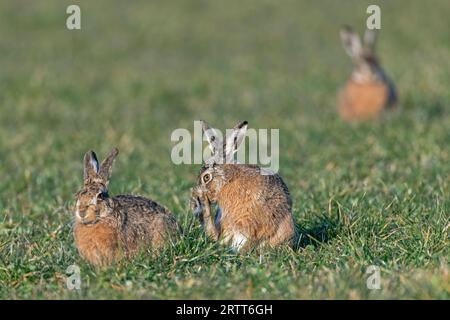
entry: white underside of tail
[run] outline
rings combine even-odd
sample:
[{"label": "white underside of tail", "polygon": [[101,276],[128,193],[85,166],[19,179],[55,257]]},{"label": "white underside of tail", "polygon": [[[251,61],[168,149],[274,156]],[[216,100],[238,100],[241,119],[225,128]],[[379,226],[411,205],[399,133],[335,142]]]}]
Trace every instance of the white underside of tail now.
[{"label": "white underside of tail", "polygon": [[244,246],[247,241],[247,237],[244,235],[238,232],[236,232],[233,237],[231,244],[231,246],[232,248],[237,250],[238,251]]},{"label": "white underside of tail", "polygon": [[223,242],[230,246],[233,250],[237,252],[240,251],[243,246],[247,243],[248,239],[245,235],[237,231],[232,231],[224,235]]}]

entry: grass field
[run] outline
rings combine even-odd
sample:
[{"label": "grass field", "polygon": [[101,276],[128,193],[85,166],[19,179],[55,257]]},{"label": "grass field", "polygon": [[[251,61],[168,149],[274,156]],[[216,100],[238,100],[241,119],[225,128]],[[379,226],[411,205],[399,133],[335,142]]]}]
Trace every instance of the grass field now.
[{"label": "grass field", "polygon": [[[150,298],[367,299],[450,299],[449,237],[450,197],[450,74],[449,1],[287,1],[195,1],[0,1],[0,299]],[[280,171],[294,199],[294,216],[302,231],[302,246],[298,251],[284,249],[259,255],[238,256],[208,240],[189,210],[188,199],[200,165],[174,165],[171,161],[171,132],[178,127],[193,131],[193,121],[202,118],[224,130],[240,120],[248,120],[251,128],[280,128]],[[74,245],[71,226],[75,192],[82,187],[82,156],[92,148],[103,158],[115,145],[122,151],[115,164],[110,194],[131,193],[146,195],[173,210],[185,230],[185,238],[156,257],[144,254],[134,261],[98,271],[81,260]],[[378,46],[379,57],[398,87],[401,109],[379,122],[351,125],[342,122],[335,113],[335,95],[352,68],[338,39],[338,26],[349,23],[362,33],[368,4],[378,3],[382,10],[382,26]],[[73,3],[81,4],[82,31],[69,31],[65,28],[66,6]],[[82,289],[76,292],[66,289],[66,267],[75,264],[81,268]],[[381,267],[381,290],[368,290],[366,269],[372,264]]]}]

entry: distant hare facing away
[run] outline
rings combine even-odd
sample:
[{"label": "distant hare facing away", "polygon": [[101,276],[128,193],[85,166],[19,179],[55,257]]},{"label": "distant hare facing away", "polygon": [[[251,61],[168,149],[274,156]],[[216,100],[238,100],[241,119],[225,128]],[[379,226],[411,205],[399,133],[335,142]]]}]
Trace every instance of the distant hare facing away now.
[{"label": "distant hare facing away", "polygon": [[[239,146],[245,137],[248,122],[244,121],[236,126],[223,143],[214,130],[204,121],[203,128],[213,154],[202,167],[198,177],[198,184],[192,189],[191,206],[195,213],[200,215],[206,234],[215,240],[221,240],[237,251],[243,252],[253,248],[264,246],[275,247],[284,243],[292,246],[296,238],[296,228],[291,211],[292,201],[287,187],[280,176],[276,173],[262,174],[262,169],[255,165],[236,164],[233,159]],[[214,219],[211,208],[211,204],[218,204],[218,209]]]},{"label": "distant hare facing away", "polygon": [[342,90],[338,93],[338,110],[342,118],[347,121],[360,121],[376,119],[387,109],[394,107],[397,103],[397,97],[395,88],[393,83],[386,75],[384,71],[381,67],[375,55],[376,30],[366,30],[364,37],[364,43],[362,43],[360,38],[350,27],[346,26],[340,30],[340,34],[343,45],[347,53],[353,60],[354,68],[349,79]]},{"label": "distant hare facing away", "polygon": [[141,249],[162,247],[169,238],[176,235],[178,231],[178,226],[174,216],[165,208],[153,201],[140,196],[124,195],[109,197],[108,188],[113,162],[118,153],[116,147],[107,158],[99,165],[96,155],[93,151],[87,152],[84,157],[84,184],[82,189],[76,194],[77,200],[75,208],[74,237],[80,255],[93,265],[100,266],[108,265],[125,257],[130,258],[136,255]]}]

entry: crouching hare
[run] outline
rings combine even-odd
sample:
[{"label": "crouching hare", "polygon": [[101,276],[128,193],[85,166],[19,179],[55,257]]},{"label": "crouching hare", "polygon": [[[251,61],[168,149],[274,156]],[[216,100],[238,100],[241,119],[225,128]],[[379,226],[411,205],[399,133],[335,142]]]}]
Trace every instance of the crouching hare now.
[{"label": "crouching hare", "polygon": [[[198,176],[198,184],[192,189],[191,202],[191,207],[195,213],[199,215],[206,234],[215,240],[219,240],[230,246],[236,251],[244,252],[254,248],[258,248],[263,246],[276,247],[282,244],[294,245],[297,233],[293,217],[291,212],[292,202],[287,186],[278,174],[265,172],[259,166],[239,164],[234,161],[234,155],[245,137],[248,122],[244,121],[236,126],[223,142],[214,130],[207,123],[203,121],[203,130],[207,138],[213,156],[204,163]],[[217,204],[218,208],[214,218],[210,209],[212,204]]]},{"label": "crouching hare", "polygon": [[99,165],[96,155],[93,151],[87,152],[84,157],[84,186],[76,195],[77,200],[75,208],[74,236],[76,245],[81,256],[90,263],[96,266],[108,265],[119,260],[124,257],[131,258],[137,254],[141,249],[153,248],[157,249],[162,247],[170,238],[178,233],[178,225],[175,218],[168,210],[152,200],[140,196],[122,195],[111,197],[108,193],[108,187],[114,159],[118,154],[116,147],[107,158]]},{"label": "crouching hare", "polygon": [[363,41],[363,43],[358,35],[349,27],[345,26],[339,31],[344,48],[353,61],[354,68],[349,79],[339,93],[337,105],[339,113],[344,120],[349,121],[359,121],[372,120],[380,117],[383,111],[394,107],[397,103],[397,97],[395,88],[393,83],[386,75],[384,71],[381,67],[375,55],[376,30],[366,30]]}]

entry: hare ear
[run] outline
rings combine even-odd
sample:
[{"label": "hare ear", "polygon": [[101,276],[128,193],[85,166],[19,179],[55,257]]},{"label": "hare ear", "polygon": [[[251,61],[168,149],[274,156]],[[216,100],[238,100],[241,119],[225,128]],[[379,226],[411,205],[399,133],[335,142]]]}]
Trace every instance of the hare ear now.
[{"label": "hare ear", "polygon": [[107,158],[103,160],[100,166],[100,170],[99,174],[106,184],[106,186],[109,182],[112,171],[112,167],[113,163],[119,152],[118,148],[113,148],[110,154]]},{"label": "hare ear", "polygon": [[378,33],[377,29],[368,29],[365,31],[364,38],[364,44],[368,50],[369,49],[372,54],[374,51]]},{"label": "hare ear", "polygon": [[201,120],[203,131],[207,139],[209,147],[213,155],[213,157],[219,157],[223,154],[223,150],[221,150],[222,142],[222,138],[220,134],[213,128],[210,127],[208,123],[202,120]]},{"label": "hare ear", "polygon": [[236,153],[240,145],[243,141],[245,137],[247,129],[248,123],[247,121],[243,121],[233,128],[230,135],[226,137],[226,141],[224,146],[226,163],[231,163],[233,159],[234,154]]},{"label": "hare ear", "polygon": [[345,26],[341,28],[340,33],[341,41],[343,45],[343,46],[347,53],[352,59],[360,57],[362,53],[362,46],[360,38],[349,26]]},{"label": "hare ear", "polygon": [[96,155],[94,151],[89,151],[85,154],[84,159],[84,179],[85,181],[96,177],[99,172],[99,164]]}]

